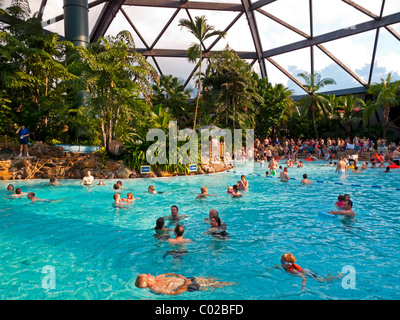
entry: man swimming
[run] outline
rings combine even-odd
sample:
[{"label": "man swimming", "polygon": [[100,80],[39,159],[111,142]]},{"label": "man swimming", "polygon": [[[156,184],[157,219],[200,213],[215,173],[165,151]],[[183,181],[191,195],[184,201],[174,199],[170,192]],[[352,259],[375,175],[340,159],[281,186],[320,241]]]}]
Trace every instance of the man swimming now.
[{"label": "man swimming", "polygon": [[345,200],[343,203],[343,209],[339,211],[328,211],[329,214],[338,215],[342,215],[348,217],[354,217],[355,215],[354,211],[352,209],[353,204],[351,200]]},{"label": "man swimming", "polygon": [[226,286],[235,284],[230,282],[223,282],[219,281],[212,277],[191,277],[187,278],[181,275],[177,274],[170,273],[166,273],[157,276],[153,276],[149,274],[141,274],[137,276],[135,284],[137,288],[149,288],[151,292],[157,294],[176,295],[180,294],[184,292],[203,291],[210,289],[220,288]]},{"label": "man swimming", "polygon": [[[304,290],[307,281],[307,277],[314,279],[319,282],[326,282],[343,277],[340,271],[336,277],[332,276],[328,276],[324,278],[320,276],[313,271],[309,269],[303,268],[296,264],[295,265],[296,259],[292,253],[288,253],[281,256],[281,266],[276,265],[273,269],[277,268],[278,270],[281,267],[286,271],[290,273],[298,276],[302,278],[302,286],[301,290]],[[269,269],[266,270],[269,271]]]},{"label": "man swimming", "polygon": [[177,224],[175,227],[174,231],[175,237],[174,239],[168,239],[168,243],[173,244],[184,244],[192,242],[192,240],[183,238],[184,228],[182,225]]},{"label": "man swimming", "polygon": [[12,194],[11,197],[14,198],[20,198],[28,194],[24,192],[22,192],[21,188],[16,188],[15,190],[15,194]]},{"label": "man swimming", "polygon": [[185,218],[189,216],[187,215],[179,215],[178,212],[179,211],[177,206],[176,205],[172,205],[174,206],[171,206],[171,215],[164,217],[164,219],[168,219],[176,222],[180,221],[180,220]]},{"label": "man swimming", "polygon": [[307,185],[311,184],[311,179],[310,181],[307,177],[307,174],[303,174],[303,180],[299,183],[301,184],[303,184]]}]

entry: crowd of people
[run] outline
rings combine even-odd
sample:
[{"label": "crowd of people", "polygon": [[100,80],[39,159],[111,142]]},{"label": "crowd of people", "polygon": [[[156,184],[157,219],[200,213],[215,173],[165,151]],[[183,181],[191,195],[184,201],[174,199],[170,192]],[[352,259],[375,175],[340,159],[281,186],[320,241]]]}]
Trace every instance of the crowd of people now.
[{"label": "crowd of people", "polygon": [[349,136],[345,139],[338,138],[336,139],[327,138],[313,139],[315,138],[307,139],[293,139],[293,138],[280,141],[277,137],[274,142],[271,138],[267,137],[263,140],[255,139],[254,144],[254,159],[257,161],[269,161],[273,157],[280,157],[294,159],[301,155],[311,155],[319,159],[326,159],[328,155],[332,156],[341,151],[352,149],[356,151],[361,155],[368,152],[377,151],[381,148],[387,147],[386,157],[400,158],[400,142],[397,143],[393,142],[388,143],[386,139],[377,138],[376,144],[372,139],[364,137],[354,137],[352,140]]}]

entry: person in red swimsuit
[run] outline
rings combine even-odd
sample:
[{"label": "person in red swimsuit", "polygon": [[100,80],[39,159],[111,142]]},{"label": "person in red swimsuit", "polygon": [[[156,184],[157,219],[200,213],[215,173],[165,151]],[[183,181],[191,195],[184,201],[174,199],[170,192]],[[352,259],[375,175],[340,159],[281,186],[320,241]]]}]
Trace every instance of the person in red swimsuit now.
[{"label": "person in red swimsuit", "polygon": [[277,266],[274,268],[278,268],[282,267],[286,271],[302,278],[302,290],[304,290],[307,281],[307,277],[312,278],[319,282],[324,282],[331,281],[334,279],[343,277],[340,271],[336,277],[332,276],[328,276],[324,278],[320,276],[316,273],[310,269],[304,268],[295,263],[296,259],[292,253],[286,253],[281,256],[281,266]]}]

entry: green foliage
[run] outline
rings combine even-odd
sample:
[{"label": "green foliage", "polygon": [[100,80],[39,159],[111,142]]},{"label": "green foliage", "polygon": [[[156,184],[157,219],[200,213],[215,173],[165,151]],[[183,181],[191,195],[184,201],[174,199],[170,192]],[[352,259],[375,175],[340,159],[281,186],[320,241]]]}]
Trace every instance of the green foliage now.
[{"label": "green foliage", "polygon": [[262,102],[262,98],[257,91],[257,81],[252,77],[253,73],[251,65],[239,57],[234,50],[227,47],[222,51],[214,53],[210,56],[209,62],[203,82],[204,84],[203,94],[204,102],[204,114],[215,114],[218,123],[227,127],[235,128],[239,127],[244,128],[254,128],[255,124],[254,109],[254,104]]}]

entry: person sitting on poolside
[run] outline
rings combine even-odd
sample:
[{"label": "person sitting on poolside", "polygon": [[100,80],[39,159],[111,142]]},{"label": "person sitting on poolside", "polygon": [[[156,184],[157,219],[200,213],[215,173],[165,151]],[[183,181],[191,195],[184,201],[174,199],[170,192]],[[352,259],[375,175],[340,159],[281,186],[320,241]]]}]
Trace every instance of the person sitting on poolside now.
[{"label": "person sitting on poolside", "polygon": [[301,184],[303,184],[307,185],[311,184],[311,179],[310,181],[307,177],[307,174],[303,174],[303,180],[299,183]]},{"label": "person sitting on poolside", "polygon": [[288,172],[288,168],[286,166],[283,171],[280,174],[280,181],[283,182],[288,182],[289,180],[289,176],[287,172]]},{"label": "person sitting on poolside", "polygon": [[341,278],[342,274],[338,271],[338,276],[328,276],[324,278],[320,276],[312,270],[300,267],[299,265],[295,264],[296,259],[292,253],[286,253],[281,256],[281,265],[274,268],[273,269],[282,267],[285,271],[298,276],[302,278],[302,286],[301,290],[304,290],[307,281],[307,277],[314,279],[319,282],[326,282]]},{"label": "person sitting on poolside", "polygon": [[93,185],[94,179],[94,177],[92,176],[90,171],[88,170],[85,177],[84,176],[81,182],[81,185]]},{"label": "person sitting on poolside", "polygon": [[207,189],[208,188],[204,186],[202,187],[201,188],[201,193],[197,195],[196,199],[207,198],[205,197],[212,196],[210,197],[215,197],[218,195],[212,195],[208,194]]},{"label": "person sitting on poolside", "polygon": [[23,193],[21,189],[22,188],[16,188],[15,190],[15,194],[12,194],[11,197],[14,198],[20,198],[26,195],[27,195],[27,193]]},{"label": "person sitting on poolside", "polygon": [[175,227],[174,231],[175,237],[174,239],[168,239],[168,242],[171,244],[183,244],[192,242],[192,240],[188,239],[184,239],[183,236],[184,230],[185,230],[183,226],[179,224],[178,223]]},{"label": "person sitting on poolside", "polygon": [[246,178],[245,175],[241,175],[241,180],[237,181],[237,185],[239,189],[239,190],[243,190],[248,191],[249,184],[247,180],[246,182]]},{"label": "person sitting on poolside", "polygon": [[352,209],[353,204],[351,200],[348,200],[343,202],[343,209],[339,211],[328,211],[329,214],[338,215],[342,215],[348,217],[354,217],[355,215],[354,211]]},{"label": "person sitting on poolside", "polygon": [[136,199],[134,198],[132,193],[128,193],[127,196],[127,198],[121,199],[121,201],[125,201],[129,203],[139,199],[141,198],[136,198]]},{"label": "person sitting on poolside", "polygon": [[242,197],[242,195],[239,191],[239,189],[237,185],[234,185],[233,188],[233,193],[230,195],[234,198],[238,198]]},{"label": "person sitting on poolside", "polygon": [[170,273],[166,273],[157,276],[153,276],[149,274],[139,274],[136,279],[135,283],[136,287],[141,288],[149,288],[152,293],[157,294],[174,295],[178,295],[184,292],[203,291],[210,289],[220,288],[226,286],[236,284],[231,282],[223,282],[219,281],[214,278],[210,277],[191,277],[187,278],[181,275],[177,274]]},{"label": "person sitting on poolside", "polygon": [[174,206],[171,206],[171,215],[164,217],[164,219],[173,220],[171,221],[177,222],[189,216],[187,215],[179,215],[178,212],[179,211],[177,206],[176,205],[172,205]]}]

